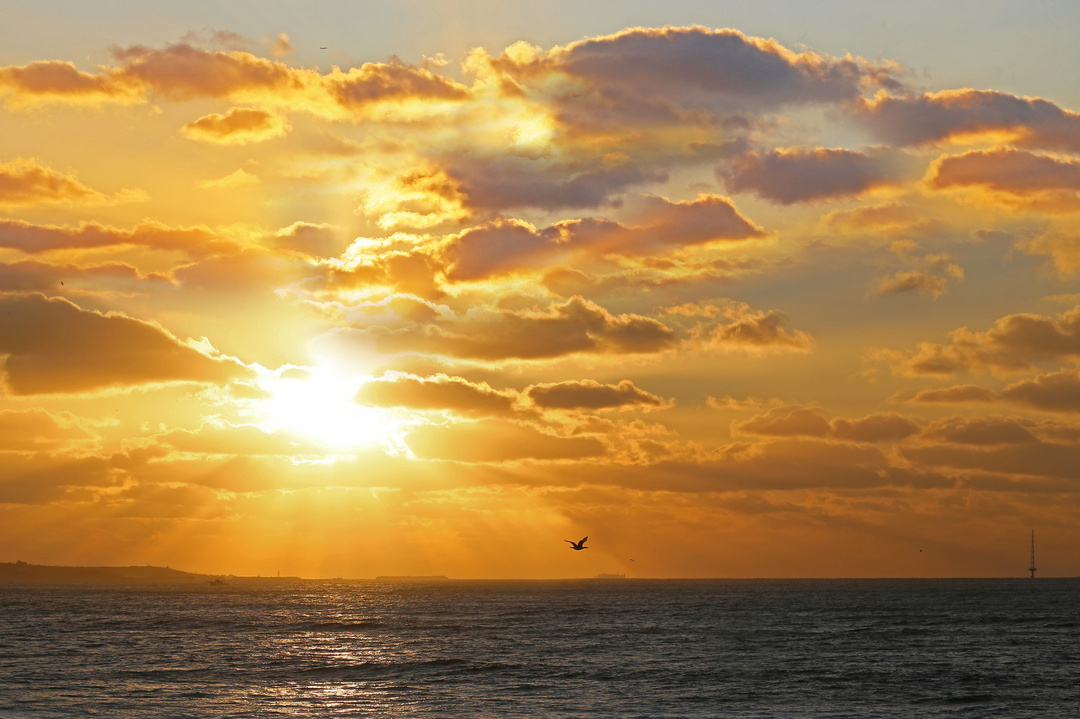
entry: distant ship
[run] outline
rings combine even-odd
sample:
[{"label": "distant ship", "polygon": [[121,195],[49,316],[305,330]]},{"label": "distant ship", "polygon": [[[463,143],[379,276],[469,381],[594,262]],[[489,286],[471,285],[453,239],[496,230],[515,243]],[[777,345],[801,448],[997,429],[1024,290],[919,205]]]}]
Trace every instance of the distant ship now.
[{"label": "distant ship", "polygon": [[595,576],[596,579],[626,579],[626,574],[618,573],[601,573]]},{"label": "distant ship", "polygon": [[207,583],[214,586],[220,586],[228,584],[226,581],[220,578],[216,578],[208,581]]}]

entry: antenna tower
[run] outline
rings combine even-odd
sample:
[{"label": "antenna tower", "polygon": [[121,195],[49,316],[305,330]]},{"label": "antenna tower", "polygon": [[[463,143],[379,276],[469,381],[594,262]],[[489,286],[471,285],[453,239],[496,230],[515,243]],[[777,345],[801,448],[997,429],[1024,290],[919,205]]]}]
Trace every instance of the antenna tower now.
[{"label": "antenna tower", "polygon": [[1031,543],[1030,564],[1029,568],[1030,574],[1030,578],[1034,579],[1036,570],[1035,560],[1034,543],[1034,532],[1032,529],[1031,539]]}]

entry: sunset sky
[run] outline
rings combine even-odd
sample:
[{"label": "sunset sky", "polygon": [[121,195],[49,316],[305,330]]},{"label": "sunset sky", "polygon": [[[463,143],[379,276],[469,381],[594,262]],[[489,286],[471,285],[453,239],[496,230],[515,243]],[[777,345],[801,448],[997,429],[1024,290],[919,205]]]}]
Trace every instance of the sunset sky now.
[{"label": "sunset sky", "polygon": [[[389,574],[543,578],[618,572],[645,577],[1024,576],[1034,529],[1041,577],[1080,575],[1080,43],[1080,16],[1072,2],[196,2],[5,2],[0,30],[0,561],[90,565],[158,564],[197,572],[353,578]],[[571,552],[564,541],[589,535],[589,551]]]}]

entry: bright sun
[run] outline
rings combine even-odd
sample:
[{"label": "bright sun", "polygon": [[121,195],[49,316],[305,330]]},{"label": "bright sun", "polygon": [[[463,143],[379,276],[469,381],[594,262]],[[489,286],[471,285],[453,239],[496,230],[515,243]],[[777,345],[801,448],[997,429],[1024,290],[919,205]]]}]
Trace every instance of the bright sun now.
[{"label": "bright sun", "polygon": [[267,422],[276,428],[293,432],[334,450],[350,450],[387,441],[391,431],[391,417],[388,410],[358,405],[353,398],[365,380],[361,378],[341,378],[316,369],[302,378],[282,377],[267,382],[266,387],[272,395],[267,404]]}]

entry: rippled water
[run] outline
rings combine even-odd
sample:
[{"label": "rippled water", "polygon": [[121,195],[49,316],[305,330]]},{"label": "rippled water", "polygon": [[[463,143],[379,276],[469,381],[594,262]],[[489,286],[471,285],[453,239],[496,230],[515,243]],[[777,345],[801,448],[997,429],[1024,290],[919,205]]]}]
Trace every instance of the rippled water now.
[{"label": "rippled water", "polygon": [[277,587],[252,585],[111,588],[47,587],[0,588],[0,716],[7,717],[684,717],[1078,717],[1080,708],[1080,580],[679,581],[453,582],[426,584],[314,583]]}]

